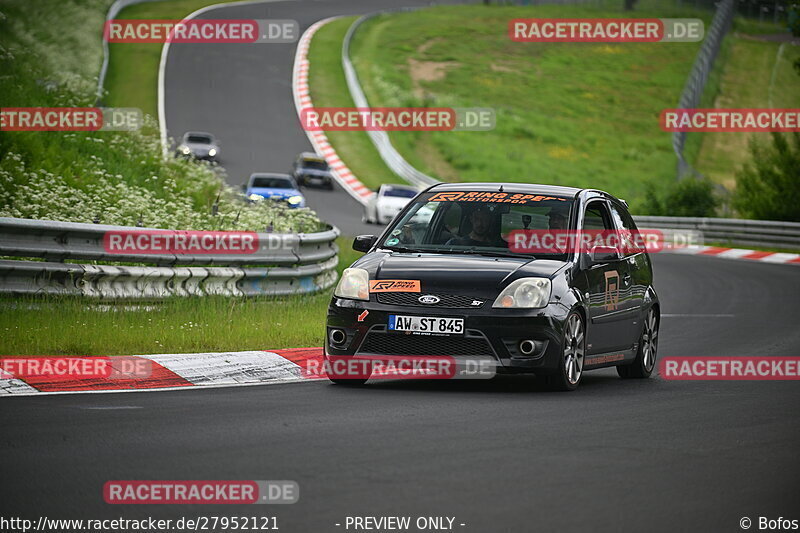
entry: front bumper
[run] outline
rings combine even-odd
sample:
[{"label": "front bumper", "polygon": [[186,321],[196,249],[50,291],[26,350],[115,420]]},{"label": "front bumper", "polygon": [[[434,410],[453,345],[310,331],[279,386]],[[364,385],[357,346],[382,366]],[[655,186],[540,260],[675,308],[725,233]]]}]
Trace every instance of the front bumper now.
[{"label": "front bumper", "polygon": [[[328,309],[325,345],[325,354],[335,356],[372,355],[415,356],[490,356],[499,363],[496,371],[549,374],[559,369],[564,322],[569,311],[561,304],[551,304],[542,309],[526,310],[504,310],[491,308],[491,302],[485,302],[481,309],[404,306],[381,304],[375,300],[374,294],[369,302],[333,298]],[[440,317],[464,318],[465,335],[443,336],[428,336],[388,332],[387,327],[390,314]],[[535,340],[536,350],[527,356],[520,352],[519,343],[523,340]],[[343,330],[345,341],[335,344],[331,339],[332,330]]]},{"label": "front bumper", "polygon": [[329,175],[303,174],[299,174],[295,177],[299,183],[305,186],[324,187],[331,187],[333,183],[332,177]]}]

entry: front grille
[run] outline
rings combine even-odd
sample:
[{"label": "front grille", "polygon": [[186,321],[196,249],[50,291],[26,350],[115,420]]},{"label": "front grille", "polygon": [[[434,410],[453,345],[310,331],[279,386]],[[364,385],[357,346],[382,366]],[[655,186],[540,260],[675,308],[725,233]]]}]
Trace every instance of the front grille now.
[{"label": "front grille", "polygon": [[[444,294],[433,294],[441,299],[438,303],[432,304],[426,304],[419,302],[419,298],[425,294],[419,293],[397,292],[389,292],[387,293],[378,293],[378,302],[384,304],[403,306],[410,306],[440,308],[468,308],[477,309],[482,307],[484,300],[480,299],[475,299],[469,296]],[[481,302],[481,305],[472,305],[474,302]]]},{"label": "front grille", "polygon": [[426,336],[378,331],[369,331],[357,354],[363,354],[425,356],[431,355],[454,356],[464,355],[471,356],[494,356],[494,352],[485,337],[479,333],[467,331],[466,336]]}]

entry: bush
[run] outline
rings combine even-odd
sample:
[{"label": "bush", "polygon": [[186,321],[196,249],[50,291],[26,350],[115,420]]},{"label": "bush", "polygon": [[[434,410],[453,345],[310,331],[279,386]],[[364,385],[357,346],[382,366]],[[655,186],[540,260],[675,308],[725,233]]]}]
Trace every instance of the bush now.
[{"label": "bush", "polygon": [[714,193],[714,184],[706,178],[694,179],[689,178],[672,182],[659,192],[653,186],[647,190],[644,210],[647,215],[688,217],[712,217],[716,215],[716,209],[720,202]]},{"label": "bush", "polygon": [[758,143],[755,139],[751,140],[750,149],[752,156],[752,164],[746,164],[736,175],[736,190],[734,196],[733,205],[742,216],[749,218],[800,222],[800,134],[794,133],[787,136],[777,133],[772,133],[772,144]]}]

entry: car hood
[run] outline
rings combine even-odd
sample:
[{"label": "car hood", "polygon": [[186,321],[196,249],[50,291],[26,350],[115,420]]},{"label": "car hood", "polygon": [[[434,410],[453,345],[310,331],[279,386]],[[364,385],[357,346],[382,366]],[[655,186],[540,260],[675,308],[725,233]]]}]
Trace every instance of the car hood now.
[{"label": "car hood", "polygon": [[448,254],[416,254],[379,251],[367,254],[352,266],[368,270],[371,279],[397,280],[419,280],[422,294],[454,294],[469,295],[479,298],[494,298],[500,290],[513,280],[526,276],[551,278],[567,264],[559,261],[541,259],[529,260],[522,258],[499,258],[474,255]]},{"label": "car hood", "polygon": [[301,195],[300,191],[293,189],[265,188],[254,187],[247,190],[247,195],[254,194],[260,195],[269,198],[273,197],[286,198]]}]

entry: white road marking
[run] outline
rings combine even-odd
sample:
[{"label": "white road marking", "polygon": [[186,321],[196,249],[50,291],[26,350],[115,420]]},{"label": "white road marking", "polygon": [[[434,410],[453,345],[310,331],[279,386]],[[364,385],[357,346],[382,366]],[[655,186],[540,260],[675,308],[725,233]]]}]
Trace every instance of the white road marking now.
[{"label": "white road marking", "polygon": [[122,410],[137,409],[141,409],[141,406],[82,406],[78,409],[87,410]]},{"label": "white road marking", "polygon": [[735,314],[661,314],[660,316],[663,318],[732,318],[736,316]]}]

